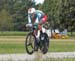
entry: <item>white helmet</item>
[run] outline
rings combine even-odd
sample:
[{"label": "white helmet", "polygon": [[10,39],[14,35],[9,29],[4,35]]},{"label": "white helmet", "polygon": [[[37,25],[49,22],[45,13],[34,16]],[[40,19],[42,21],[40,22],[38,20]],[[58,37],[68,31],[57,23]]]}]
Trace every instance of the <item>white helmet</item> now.
[{"label": "white helmet", "polygon": [[34,8],[29,8],[28,11],[29,14],[31,14],[35,12],[37,10]]}]

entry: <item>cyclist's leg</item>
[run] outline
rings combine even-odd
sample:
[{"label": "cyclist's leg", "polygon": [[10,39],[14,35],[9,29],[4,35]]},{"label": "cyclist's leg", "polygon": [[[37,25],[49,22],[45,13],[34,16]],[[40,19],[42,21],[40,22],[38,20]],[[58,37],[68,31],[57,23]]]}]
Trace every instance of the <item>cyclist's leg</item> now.
[{"label": "cyclist's leg", "polygon": [[43,26],[47,21],[47,16],[45,14],[41,19],[38,26],[39,30],[45,32],[45,28]]},{"label": "cyclist's leg", "polygon": [[34,51],[38,51],[38,38],[36,37],[38,32],[38,29],[36,27],[34,30],[35,39],[34,46],[35,44],[34,49]]},{"label": "cyclist's leg", "polygon": [[38,39],[36,37],[35,41],[34,45],[35,43],[34,50],[37,51],[38,51],[38,45],[39,47]]}]

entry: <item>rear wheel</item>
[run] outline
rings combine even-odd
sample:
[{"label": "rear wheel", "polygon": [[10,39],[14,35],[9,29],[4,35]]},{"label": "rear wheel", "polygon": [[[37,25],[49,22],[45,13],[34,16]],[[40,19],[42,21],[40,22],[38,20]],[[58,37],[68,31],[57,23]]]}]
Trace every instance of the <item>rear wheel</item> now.
[{"label": "rear wheel", "polygon": [[44,55],[45,54],[48,52],[49,44],[49,38],[47,34],[45,33],[43,33],[40,37],[40,49]]},{"label": "rear wheel", "polygon": [[28,54],[32,54],[34,51],[34,44],[35,38],[33,34],[31,33],[29,33],[26,38],[25,44],[26,50],[26,51]]}]

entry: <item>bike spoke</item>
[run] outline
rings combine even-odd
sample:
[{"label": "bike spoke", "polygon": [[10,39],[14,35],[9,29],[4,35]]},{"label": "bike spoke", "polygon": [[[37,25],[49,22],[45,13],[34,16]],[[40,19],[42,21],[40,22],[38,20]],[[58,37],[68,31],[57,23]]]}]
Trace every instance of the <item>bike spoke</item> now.
[{"label": "bike spoke", "polygon": [[33,35],[31,34],[32,33],[28,34],[26,41],[26,50],[28,54],[32,54],[34,51],[34,40],[35,40]]}]

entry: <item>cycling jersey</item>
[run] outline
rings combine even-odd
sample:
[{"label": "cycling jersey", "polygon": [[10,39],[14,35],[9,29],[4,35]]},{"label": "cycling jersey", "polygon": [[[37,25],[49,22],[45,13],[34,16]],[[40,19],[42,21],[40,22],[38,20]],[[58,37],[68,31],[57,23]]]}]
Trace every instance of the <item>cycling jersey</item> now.
[{"label": "cycling jersey", "polygon": [[[43,20],[41,20],[45,15],[42,11],[38,10],[37,9],[34,13],[30,14],[28,14],[28,22],[30,23],[34,22],[35,23],[39,23],[39,22]],[[34,14],[34,18],[33,16]]]}]

